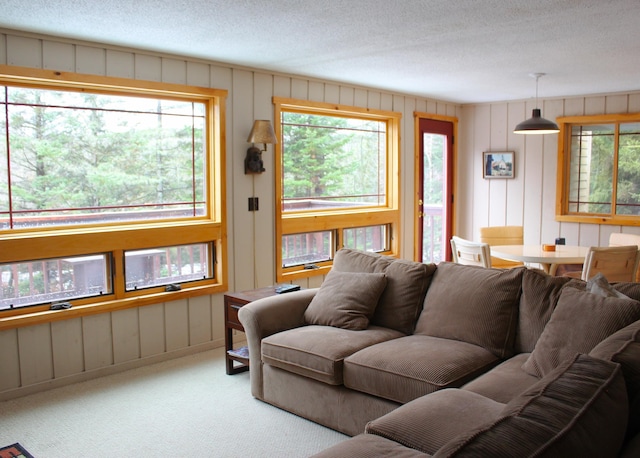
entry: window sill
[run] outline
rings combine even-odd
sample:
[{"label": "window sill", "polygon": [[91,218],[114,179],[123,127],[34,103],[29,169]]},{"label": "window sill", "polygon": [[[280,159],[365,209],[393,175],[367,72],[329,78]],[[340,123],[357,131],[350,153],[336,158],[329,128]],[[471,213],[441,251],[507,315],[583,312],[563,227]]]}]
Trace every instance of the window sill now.
[{"label": "window sill", "polygon": [[91,304],[86,304],[74,306],[68,309],[58,310],[48,310],[16,315],[4,315],[0,311],[0,331],[81,317],[91,315],[112,312],[125,309],[179,300],[198,296],[225,292],[227,289],[226,285],[218,284],[201,286],[172,292],[163,292]]}]

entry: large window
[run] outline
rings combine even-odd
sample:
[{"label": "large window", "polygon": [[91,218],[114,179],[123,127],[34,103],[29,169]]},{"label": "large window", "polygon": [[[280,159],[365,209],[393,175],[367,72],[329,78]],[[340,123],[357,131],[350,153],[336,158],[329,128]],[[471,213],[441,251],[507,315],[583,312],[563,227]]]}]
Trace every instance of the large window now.
[{"label": "large window", "polygon": [[277,242],[279,280],[317,274],[329,268],[336,250],[345,247],[392,254],[398,253],[398,207],[399,131],[400,113],[371,110],[278,98],[274,98],[276,110],[276,131],[280,140],[276,147],[276,165],[279,171],[276,187],[278,229]]},{"label": "large window", "polygon": [[558,220],[577,221],[607,224],[640,224],[640,114],[635,115],[612,115],[559,118],[560,132],[560,141],[558,193]]},{"label": "large window", "polygon": [[181,297],[220,291],[225,283],[224,262],[223,180],[220,157],[224,148],[221,129],[226,91],[110,78],[1,67],[0,78],[0,318],[40,313],[46,319],[48,309],[111,307],[172,300],[171,294]]}]

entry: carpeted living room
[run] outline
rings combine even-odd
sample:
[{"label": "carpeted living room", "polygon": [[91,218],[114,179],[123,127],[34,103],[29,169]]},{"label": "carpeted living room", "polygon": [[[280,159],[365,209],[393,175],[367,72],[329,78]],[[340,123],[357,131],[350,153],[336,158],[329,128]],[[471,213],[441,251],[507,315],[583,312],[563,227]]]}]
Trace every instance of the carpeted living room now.
[{"label": "carpeted living room", "polygon": [[[230,376],[225,374],[224,348],[220,348],[120,373],[6,401],[0,403],[0,445],[20,444],[35,458],[136,456],[141,457],[225,457],[310,456],[346,439],[345,435],[257,400],[250,396],[249,372]],[[1,457],[16,457],[0,452]]]},{"label": "carpeted living room", "polygon": [[[3,0],[0,17],[0,458],[133,457],[357,457],[612,456],[629,458],[640,455],[640,274],[632,279],[582,278],[584,254],[620,236],[627,248],[640,247],[640,82],[640,9],[636,1],[414,0],[331,0],[151,1]],[[537,253],[524,260],[481,240],[482,230],[519,228],[519,240],[495,244]],[[481,247],[482,267],[461,265],[454,240]],[[626,274],[637,265],[626,259]]]}]

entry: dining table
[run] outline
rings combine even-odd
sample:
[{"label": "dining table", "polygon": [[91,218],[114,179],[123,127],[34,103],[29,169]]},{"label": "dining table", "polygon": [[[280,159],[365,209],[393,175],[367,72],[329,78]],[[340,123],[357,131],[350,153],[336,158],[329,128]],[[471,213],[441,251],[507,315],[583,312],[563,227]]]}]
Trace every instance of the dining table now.
[{"label": "dining table", "polygon": [[490,245],[491,256],[511,261],[522,262],[527,265],[532,263],[539,264],[544,271],[550,275],[554,275],[559,264],[583,264],[589,247],[585,246],[559,245],[555,245],[555,251],[548,251],[544,249],[542,245]]}]

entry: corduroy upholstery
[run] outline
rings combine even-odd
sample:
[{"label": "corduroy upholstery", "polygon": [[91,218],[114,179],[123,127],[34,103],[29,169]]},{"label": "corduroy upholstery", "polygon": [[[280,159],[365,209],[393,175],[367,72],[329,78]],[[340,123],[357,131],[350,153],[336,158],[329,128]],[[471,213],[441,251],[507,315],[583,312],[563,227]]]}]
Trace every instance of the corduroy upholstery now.
[{"label": "corduroy upholstery", "polygon": [[[599,282],[550,277],[538,271],[522,268],[499,270],[442,262],[438,267],[354,250],[339,250],[334,266],[335,272],[382,273],[388,281],[366,330],[353,330],[307,324],[304,314],[320,289],[306,290],[258,300],[241,308],[238,315],[245,328],[250,351],[252,395],[298,415],[353,436],[359,445],[343,455],[334,449],[334,456],[427,456],[447,450],[439,447],[454,432],[477,431],[476,420],[497,421],[485,406],[507,405],[538,386],[542,377],[551,377],[579,352],[590,352],[600,360],[621,365],[626,387],[624,408],[611,407],[626,423],[604,421],[612,428],[609,437],[626,437],[624,452],[633,451],[640,418],[640,347],[638,343],[640,284]],[[545,408],[536,411],[542,423],[554,421],[553,409],[565,407],[545,401]],[[386,420],[389,413],[400,420],[410,442]],[[375,430],[365,425],[382,425],[387,438],[379,437],[370,445]],[[523,370],[526,361],[540,358],[539,372]],[[579,383],[564,385],[562,393],[573,399]],[[488,432],[480,432],[491,438],[508,420],[503,420]],[[418,446],[420,450],[389,440],[390,436]],[[619,451],[606,439],[607,456]],[[533,423],[530,437],[541,437]],[[375,321],[382,302],[387,310]],[[333,307],[330,294],[325,305]],[[526,423],[517,420],[516,428]],[[484,455],[496,456],[485,449]]]},{"label": "corduroy upholstery", "polygon": [[441,263],[438,267],[426,295],[423,310],[416,325],[415,334],[462,341],[485,348],[500,359],[513,355],[522,277],[526,268],[517,268],[505,270],[480,268],[451,263]]},{"label": "corduroy upholstery", "polygon": [[359,350],[383,341],[397,338],[403,335],[397,331],[379,327],[372,327],[363,331],[348,330],[329,326],[303,326],[275,334],[265,338],[262,342],[262,357],[263,363],[273,365],[310,378],[334,385],[341,385],[343,381],[343,363],[345,358]]},{"label": "corduroy upholstery", "polygon": [[544,331],[530,356],[523,365],[523,369],[531,375],[544,376],[553,370],[563,361],[576,352],[588,353],[599,343],[618,330],[640,319],[640,303],[636,300],[602,296],[570,288],[563,288],[558,303]]},{"label": "corduroy upholstery", "polygon": [[413,335],[387,341],[364,348],[348,357],[344,360],[344,385],[349,388],[402,403],[409,401],[442,388],[457,387],[496,364],[500,360],[487,350],[476,345],[450,339],[418,335]]},{"label": "corduroy upholstery", "polygon": [[617,455],[623,443],[627,419],[628,405],[625,388],[619,365],[584,355],[577,355],[574,359],[568,361],[507,405],[499,417],[482,426],[472,429],[450,441],[432,456],[440,458],[498,456],[527,457],[531,456],[548,457],[604,457]]}]

